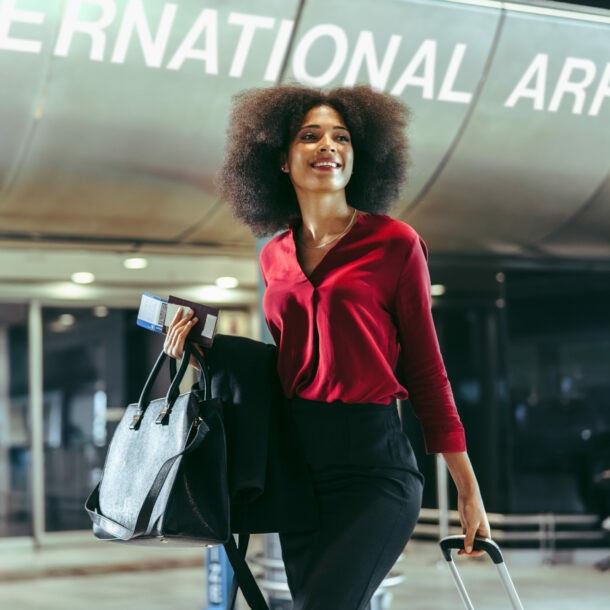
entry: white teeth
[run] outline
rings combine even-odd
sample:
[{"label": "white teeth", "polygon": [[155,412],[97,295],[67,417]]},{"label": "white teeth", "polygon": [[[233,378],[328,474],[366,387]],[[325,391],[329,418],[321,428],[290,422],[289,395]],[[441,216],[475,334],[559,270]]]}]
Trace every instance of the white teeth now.
[{"label": "white teeth", "polygon": [[334,167],[334,168],[338,167],[338,164],[337,163],[329,162],[319,162],[317,163],[313,163],[314,167]]}]

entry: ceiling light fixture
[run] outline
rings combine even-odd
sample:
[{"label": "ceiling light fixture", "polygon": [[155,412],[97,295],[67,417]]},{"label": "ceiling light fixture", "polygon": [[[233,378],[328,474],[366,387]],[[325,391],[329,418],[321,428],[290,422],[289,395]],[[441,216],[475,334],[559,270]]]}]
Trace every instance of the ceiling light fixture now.
[{"label": "ceiling light fixture", "polygon": [[123,266],[127,269],[132,270],[136,270],[145,269],[148,265],[148,259],[141,257],[131,257],[123,260]]},{"label": "ceiling light fixture", "polygon": [[440,284],[432,284],[431,287],[431,295],[434,296],[440,296],[444,295],[446,291],[446,287],[444,285]]},{"label": "ceiling light fixture", "polygon": [[93,315],[98,318],[104,318],[108,316],[109,312],[108,307],[102,305],[98,305],[93,308]]},{"label": "ceiling light fixture", "polygon": [[206,285],[198,288],[194,291],[194,299],[199,302],[206,304],[223,303],[229,302],[231,293],[225,289],[222,288],[215,285]]},{"label": "ceiling light fixture", "polygon": [[50,293],[53,298],[68,299],[81,299],[87,297],[89,294],[91,289],[82,285],[79,285],[72,282],[64,282],[53,285],[50,289]]},{"label": "ceiling light fixture", "polygon": [[65,314],[60,315],[57,321],[60,326],[65,327],[70,327],[74,325],[76,321],[75,316],[67,313]]},{"label": "ceiling light fixture", "polygon": [[79,284],[89,284],[95,281],[95,275],[92,273],[82,271],[84,272],[77,272],[72,274],[71,279],[74,283]]},{"label": "ceiling light fixture", "polygon": [[239,285],[238,278],[227,276],[219,277],[215,280],[216,287],[228,289],[235,288]]}]

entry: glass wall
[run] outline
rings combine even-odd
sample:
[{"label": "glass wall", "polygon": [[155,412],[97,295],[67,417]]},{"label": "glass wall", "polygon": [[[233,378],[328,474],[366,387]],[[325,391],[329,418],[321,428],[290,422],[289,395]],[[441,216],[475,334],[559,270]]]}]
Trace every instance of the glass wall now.
[{"label": "glass wall", "polygon": [[[502,272],[460,269],[451,274],[432,268],[432,279],[447,289],[435,302],[434,317],[445,362],[459,412],[466,428],[468,447],[489,511],[506,514],[592,515],[603,519],[610,515],[610,325],[610,273],[530,270],[509,270]],[[419,463],[429,483],[435,481],[435,460],[424,453],[417,424],[406,410],[405,425],[417,454]],[[430,484],[425,488],[424,507],[433,508],[437,503],[435,486]],[[451,485],[451,504],[455,507],[455,491]]]},{"label": "glass wall", "polygon": [[521,271],[507,274],[509,343],[508,356],[513,471],[510,512],[590,513],[602,516],[610,514],[608,493],[598,481],[600,472],[610,467],[610,306],[610,275],[606,273],[551,273]]},{"label": "glass wall", "polygon": [[47,531],[83,529],[91,525],[83,507],[83,500],[99,478],[112,425],[112,413],[124,406],[127,393],[125,327],[129,312],[104,308],[70,309],[70,308],[43,308],[44,421],[43,426],[44,448],[45,523]]},{"label": "glass wall", "polygon": [[[42,307],[42,365],[43,379],[41,436],[43,472],[41,476],[43,491],[42,529],[49,532],[90,528],[90,521],[83,508],[84,500],[99,478],[109,440],[127,402],[136,399],[155,351],[160,349],[162,337],[136,327],[136,310],[96,308]],[[33,415],[29,384],[28,305],[0,304],[0,536],[34,536],[34,477]]]},{"label": "glass wall", "polygon": [[32,535],[32,525],[30,428],[28,402],[28,374],[27,325],[28,313],[26,305],[12,305],[0,304],[0,536],[17,536]]}]

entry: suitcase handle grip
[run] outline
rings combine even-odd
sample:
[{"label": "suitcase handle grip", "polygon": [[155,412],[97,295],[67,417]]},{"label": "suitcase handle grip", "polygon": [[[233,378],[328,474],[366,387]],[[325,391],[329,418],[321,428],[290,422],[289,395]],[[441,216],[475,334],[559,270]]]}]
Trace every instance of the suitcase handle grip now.
[{"label": "suitcase handle grip", "polygon": [[[476,537],[474,541],[473,550],[481,550],[486,552],[490,557],[495,565],[500,564],[504,561],[500,547],[492,540],[488,538],[484,538]],[[451,554],[451,549],[464,549],[464,545],[465,535],[454,535],[443,538],[439,543],[445,559],[448,562],[452,561]]]}]

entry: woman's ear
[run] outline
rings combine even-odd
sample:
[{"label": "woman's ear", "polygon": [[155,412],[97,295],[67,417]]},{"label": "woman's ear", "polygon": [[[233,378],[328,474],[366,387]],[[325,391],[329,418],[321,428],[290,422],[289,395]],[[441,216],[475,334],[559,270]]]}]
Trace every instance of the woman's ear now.
[{"label": "woman's ear", "polygon": [[284,173],[289,173],[289,168],[288,168],[286,155],[282,155],[281,159],[280,160],[280,170]]}]

